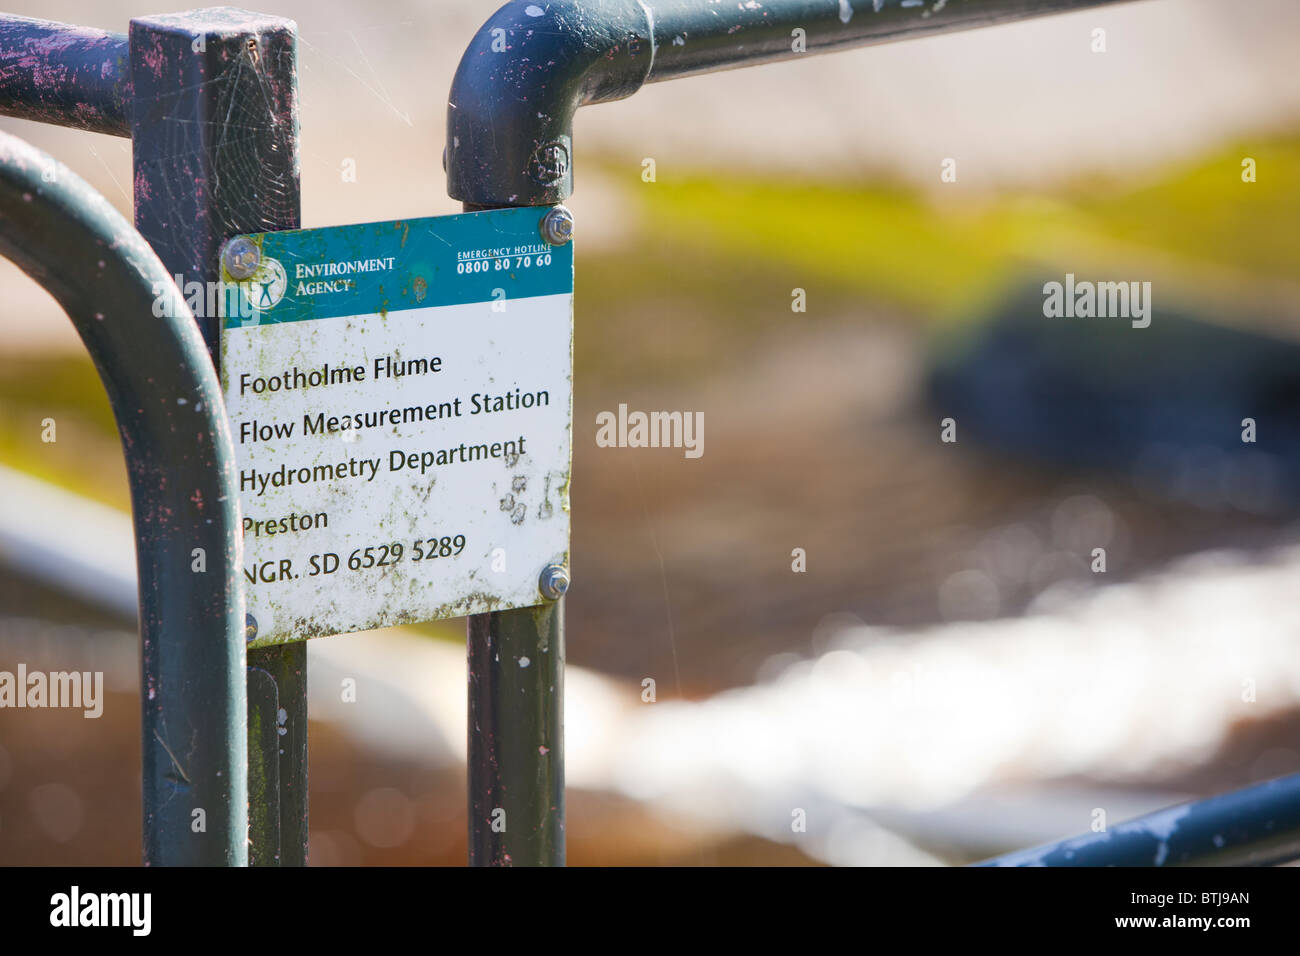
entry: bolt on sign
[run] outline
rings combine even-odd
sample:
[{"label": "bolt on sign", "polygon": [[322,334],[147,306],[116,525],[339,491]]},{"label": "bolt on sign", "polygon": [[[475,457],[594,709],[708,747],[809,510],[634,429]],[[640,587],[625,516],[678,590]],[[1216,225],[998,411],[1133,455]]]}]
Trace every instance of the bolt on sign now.
[{"label": "bolt on sign", "polygon": [[223,319],[221,377],[237,457],[251,644],[258,645],[540,604],[542,572],[568,563],[571,446],[573,257],[567,210],[535,207],[237,237],[222,252],[222,278],[239,302]]}]

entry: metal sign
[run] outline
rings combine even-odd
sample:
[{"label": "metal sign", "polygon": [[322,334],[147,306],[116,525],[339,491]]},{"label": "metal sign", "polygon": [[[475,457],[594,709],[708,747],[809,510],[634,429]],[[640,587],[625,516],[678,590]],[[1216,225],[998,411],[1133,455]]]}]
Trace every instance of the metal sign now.
[{"label": "metal sign", "polygon": [[233,239],[222,253],[222,385],[237,456],[251,643],[264,644],[539,604],[568,560],[571,409],[573,260],[565,209],[531,208],[497,210],[434,218],[262,234]]}]

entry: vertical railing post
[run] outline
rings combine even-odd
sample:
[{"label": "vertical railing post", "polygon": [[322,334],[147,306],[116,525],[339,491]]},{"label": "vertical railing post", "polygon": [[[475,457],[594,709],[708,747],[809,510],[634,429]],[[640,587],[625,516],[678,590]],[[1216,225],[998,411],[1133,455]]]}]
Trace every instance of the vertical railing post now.
[{"label": "vertical railing post", "polygon": [[[563,679],[565,657],[563,597],[545,605],[469,616],[467,627],[468,702],[467,760],[469,865],[474,866],[562,866],[565,862]],[[465,203],[465,212],[500,208]],[[519,667],[520,658],[528,658],[529,666]]]},{"label": "vertical railing post", "polygon": [[[189,297],[188,283],[202,283],[204,305],[211,301],[205,284],[219,281],[219,251],[224,241],[235,234],[291,229],[300,226],[299,155],[296,80],[296,24],[290,20],[226,8],[132,19],[129,32],[132,93],[130,116],[134,161],[135,224]],[[250,793],[250,861],[255,865],[302,865],[307,853],[307,728],[305,643],[248,651],[248,746]],[[215,365],[218,361],[220,316],[204,313],[198,320]]]},{"label": "vertical railing post", "polygon": [[[563,687],[564,653],[563,601],[547,605],[471,616],[468,625],[468,763],[469,861],[471,865],[561,865],[565,863],[563,737]],[[530,666],[520,667],[520,658],[527,658]]]}]

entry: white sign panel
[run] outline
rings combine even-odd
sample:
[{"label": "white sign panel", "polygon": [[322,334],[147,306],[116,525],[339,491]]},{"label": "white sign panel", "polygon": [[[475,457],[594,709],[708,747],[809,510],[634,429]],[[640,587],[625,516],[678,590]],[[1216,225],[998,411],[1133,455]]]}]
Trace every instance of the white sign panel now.
[{"label": "white sign panel", "polygon": [[568,489],[571,455],[572,250],[545,244],[537,228],[545,209],[516,209],[394,223],[262,235],[258,270],[243,284],[246,317],[227,317],[222,344],[222,381],[237,455],[248,609],[256,628],[255,645],[540,604],[539,575],[548,564],[568,566]]}]

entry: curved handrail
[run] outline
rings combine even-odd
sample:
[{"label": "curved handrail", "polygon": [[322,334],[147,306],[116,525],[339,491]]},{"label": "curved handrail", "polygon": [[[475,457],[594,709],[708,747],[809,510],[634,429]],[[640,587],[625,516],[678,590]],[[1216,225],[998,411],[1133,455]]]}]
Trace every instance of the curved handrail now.
[{"label": "curved handrail", "polygon": [[245,865],[247,861],[247,792],[244,606],[235,457],[219,383],[196,322],[166,270],[144,239],[102,196],[64,166],[15,136],[0,133],[0,251],[52,294],[69,315],[93,359],[114,410],[127,461],[137,545],[142,664],[145,863],[175,865]]}]

